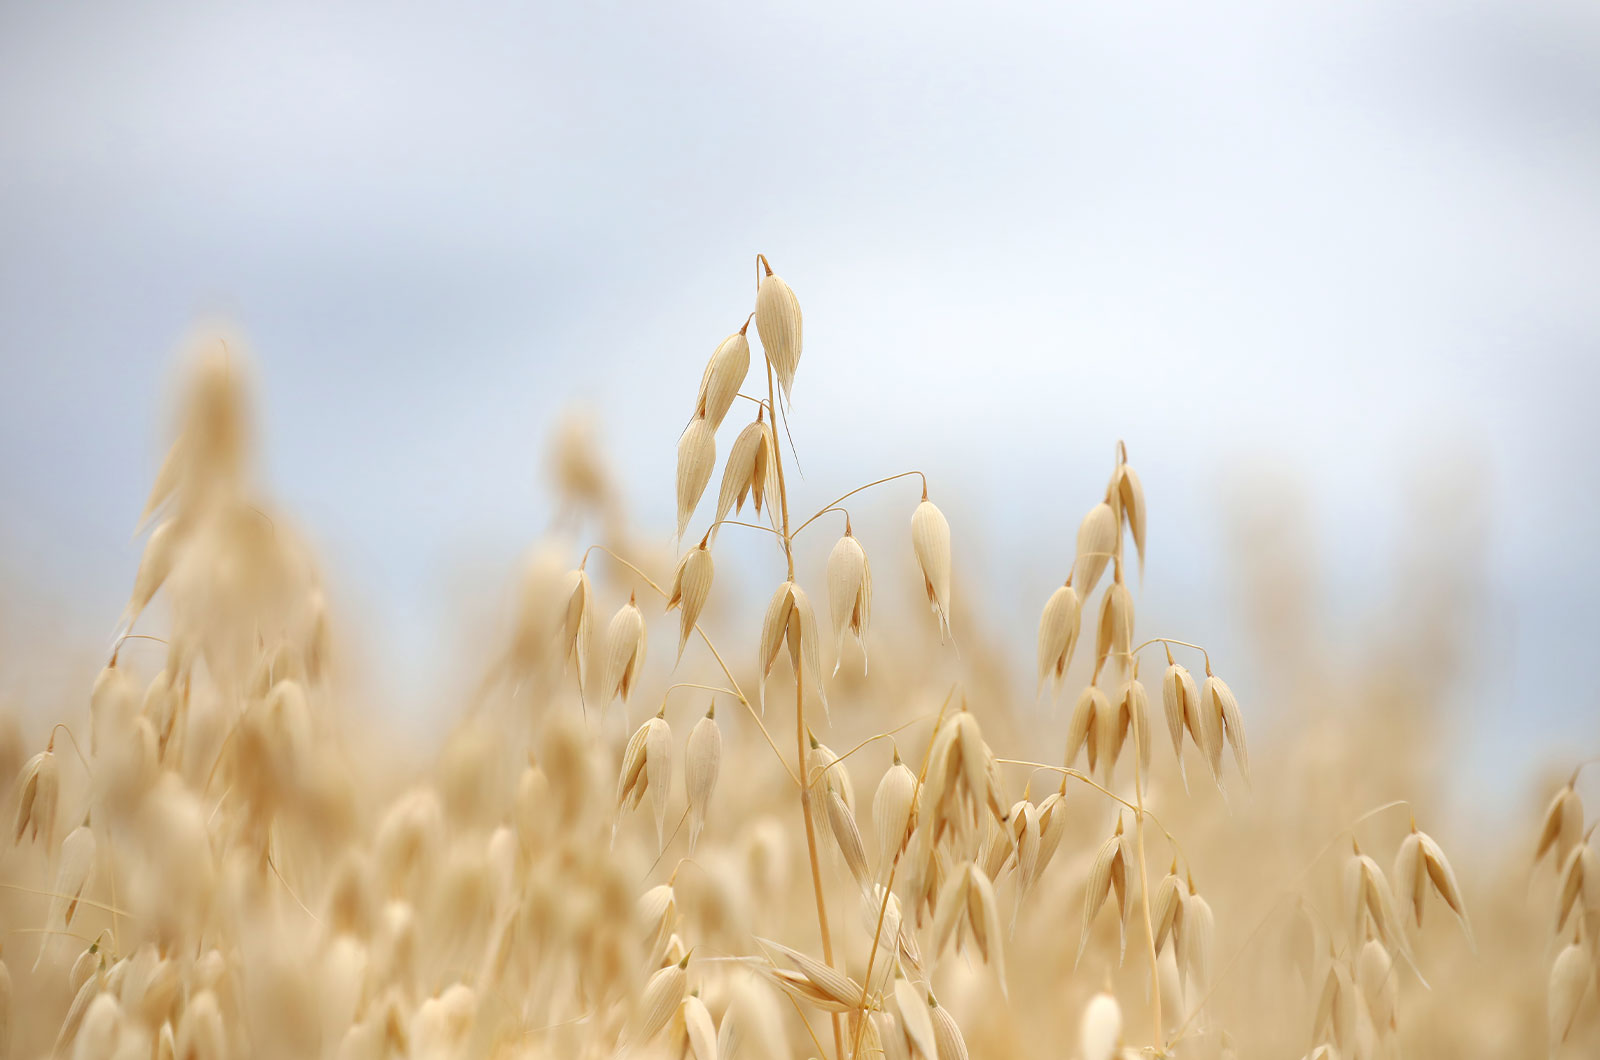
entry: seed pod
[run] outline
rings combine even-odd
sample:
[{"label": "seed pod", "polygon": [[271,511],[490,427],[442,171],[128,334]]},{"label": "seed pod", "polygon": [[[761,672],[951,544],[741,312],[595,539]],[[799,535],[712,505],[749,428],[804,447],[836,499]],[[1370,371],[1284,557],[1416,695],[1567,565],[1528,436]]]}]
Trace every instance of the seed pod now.
[{"label": "seed pod", "polygon": [[180,534],[175,521],[169,520],[156,527],[147,541],[135,578],[134,587],[120,626],[121,631],[131,628],[171,572],[178,555]]},{"label": "seed pod", "polygon": [[671,737],[670,728],[662,715],[658,714],[639,727],[631,737],[625,750],[617,790],[617,805],[619,810],[636,807],[647,793],[651,798],[658,834],[658,843],[664,840],[664,822],[671,775]]},{"label": "seed pod", "polygon": [[562,587],[562,595],[566,602],[561,628],[563,665],[575,665],[580,696],[584,693],[592,623],[592,587],[585,571],[581,568],[568,573]]},{"label": "seed pod", "polygon": [[1560,932],[1575,908],[1582,914],[1600,909],[1600,858],[1589,843],[1583,843],[1574,847],[1562,865],[1560,877],[1561,885],[1557,905],[1556,931]]},{"label": "seed pod", "polygon": [[1142,683],[1135,677],[1124,685],[1119,693],[1118,706],[1118,716],[1122,723],[1132,730],[1139,759],[1141,772],[1147,784],[1150,773],[1152,748],[1148,714],[1148,695]]},{"label": "seed pod", "polygon": [[688,640],[695,628],[708,596],[714,577],[714,564],[705,537],[699,545],[685,553],[677,566],[666,606],[668,612],[676,607],[680,609],[680,641],[677,657],[680,662]]},{"label": "seed pod", "polygon": [[1063,776],[1061,789],[1052,793],[1040,802],[1037,809],[1040,836],[1039,847],[1034,875],[1036,880],[1058,849],[1067,824],[1065,785],[1066,780]]},{"label": "seed pod", "polygon": [[1171,661],[1169,652],[1169,664],[1164,674],[1162,686],[1164,711],[1181,778],[1187,792],[1187,784],[1182,755],[1182,739],[1185,726],[1189,729],[1197,747],[1201,746],[1197,730],[1196,715],[1199,709],[1199,694],[1192,677],[1187,669]]},{"label": "seed pod", "polygon": [[685,762],[686,788],[690,817],[690,830],[689,847],[692,855],[703,827],[710,799],[718,776],[722,747],[721,732],[714,720],[714,700],[706,715],[699,720],[691,731],[687,744]]},{"label": "seed pod", "polygon": [[1146,511],[1144,493],[1138,476],[1126,462],[1124,452],[1113,477],[1113,493],[1119,512],[1134,540],[1142,579],[1146,530]]},{"label": "seed pod", "polygon": [[1073,577],[1085,599],[1092,593],[1100,577],[1116,551],[1120,525],[1116,514],[1108,503],[1102,502],[1091,509],[1079,526]]},{"label": "seed pod", "polygon": [[[716,521],[719,525],[732,512],[740,512],[747,496],[751,498],[756,514],[761,512],[769,484],[776,481],[776,443],[769,424],[764,421],[762,412],[758,411],[757,419],[743,428],[730,449],[719,492]],[[712,534],[713,542],[720,527],[714,527]]]},{"label": "seed pod", "polygon": [[1184,933],[1180,956],[1187,980],[1198,989],[1205,990],[1208,984],[1215,933],[1214,915],[1208,903],[1196,891],[1191,877],[1188,881],[1188,894],[1184,904]]},{"label": "seed pod", "polygon": [[1069,767],[1073,766],[1081,749],[1087,748],[1087,756],[1090,771],[1095,771],[1101,750],[1100,740],[1105,724],[1100,720],[1111,713],[1110,703],[1103,691],[1093,684],[1085,687],[1079,697],[1070,720],[1066,746],[1065,765]]},{"label": "seed pod", "polygon": [[677,478],[676,486],[677,500],[678,538],[682,536],[709,481],[715,462],[715,426],[701,413],[693,419],[680,438],[678,445]]},{"label": "seed pod", "polygon": [[1401,843],[1395,863],[1395,883],[1397,898],[1412,909],[1417,927],[1421,928],[1425,893],[1430,884],[1456,915],[1470,942],[1472,935],[1454,872],[1439,845],[1429,836],[1417,830],[1413,821],[1411,831]]},{"label": "seed pod", "polygon": [[98,754],[100,746],[108,739],[125,732],[140,704],[140,695],[134,682],[125,669],[113,662],[101,670],[94,684],[90,698],[91,723],[90,736],[90,756]]},{"label": "seed pod", "polygon": [[858,885],[864,887],[871,881],[867,864],[864,843],[854,816],[836,789],[824,792],[822,799],[825,811],[824,819],[827,829],[833,836],[842,854],[847,867]]},{"label": "seed pod", "polygon": [[60,780],[57,760],[52,748],[37,754],[26,763],[20,776],[17,800],[17,814],[13,833],[15,842],[20,843],[25,833],[31,841],[37,841],[42,834],[47,846],[53,843]]},{"label": "seed pod", "polygon": [[[1213,716],[1231,748],[1236,765],[1248,784],[1249,778],[1249,762],[1242,721],[1237,702],[1232,692],[1220,677],[1209,674],[1201,688],[1201,701],[1205,712]],[[1213,770],[1220,771],[1220,745],[1218,745]]]},{"label": "seed pod", "polygon": [[[59,862],[46,927],[53,932],[63,932],[70,926],[78,908],[80,898],[87,885],[95,864],[96,842],[94,833],[85,825],[74,829],[62,842],[59,853]],[[34,967],[36,972],[49,943],[48,934],[40,946]]]},{"label": "seed pod", "polygon": [[901,760],[896,747],[893,757],[893,763],[882,778],[874,796],[872,809],[877,843],[878,873],[880,879],[886,877],[890,865],[909,839],[914,812],[914,796],[917,784],[916,776]]},{"label": "seed pod", "polygon": [[791,401],[791,389],[802,353],[802,315],[796,296],[784,281],[773,273],[764,257],[760,260],[765,273],[758,285],[755,316],[757,328],[766,356],[776,374],[786,402]]},{"label": "seed pod", "polygon": [[1120,1007],[1112,995],[1101,991],[1092,997],[1085,1009],[1079,1028],[1080,1052],[1082,1060],[1112,1060],[1121,1038],[1122,1022]]},{"label": "seed pod", "polygon": [[1356,938],[1366,938],[1365,924],[1369,915],[1378,937],[1391,946],[1404,950],[1404,941],[1391,900],[1391,891],[1378,865],[1353,844],[1353,852],[1345,867],[1343,885],[1345,904],[1351,918],[1352,935]]},{"label": "seed pod", "polygon": [[697,995],[692,994],[682,1000],[673,1016],[670,1037],[673,1043],[673,1055],[695,1060],[717,1060],[716,1043],[716,1028],[705,1005]]},{"label": "seed pod", "polygon": [[686,993],[688,956],[686,954],[678,963],[658,970],[651,976],[642,993],[628,1039],[634,1043],[645,1043],[667,1026],[669,1021],[682,1002]]},{"label": "seed pod", "polygon": [[1398,1002],[1398,982],[1393,963],[1388,951],[1378,939],[1371,938],[1363,945],[1357,961],[1356,979],[1375,1023],[1381,1028],[1391,1030],[1395,1029],[1395,1013]]},{"label": "seed pod", "polygon": [[1124,672],[1130,666],[1134,619],[1134,607],[1131,593],[1122,580],[1119,565],[1112,584],[1103,596],[1097,625],[1096,648],[1096,664],[1098,670],[1111,658],[1116,672]]},{"label": "seed pod", "polygon": [[815,615],[808,598],[802,589],[791,581],[785,581],[775,591],[763,621],[759,654],[760,678],[758,685],[758,704],[764,709],[764,689],[777,658],[780,647],[787,643],[792,669],[798,681],[802,671],[826,709],[827,701],[820,674],[820,655]]},{"label": "seed pod", "polygon": [[1119,817],[1115,833],[1102,843],[1091,866],[1085,889],[1085,902],[1081,929],[1080,946],[1075,959],[1075,967],[1087,945],[1093,920],[1109,895],[1115,893],[1119,916],[1119,935],[1124,952],[1126,941],[1125,936],[1126,894],[1130,857],[1122,821]]},{"label": "seed pod", "polygon": [[923,499],[914,512],[911,523],[912,541],[916,558],[924,577],[924,585],[931,607],[939,619],[942,637],[948,637],[950,631],[949,608],[950,604],[951,550],[949,526],[941,511],[928,500],[925,491]]},{"label": "seed pod", "polygon": [[750,357],[750,348],[744,328],[722,340],[711,356],[702,377],[695,403],[696,414],[705,417],[714,429],[721,425],[747,375]]},{"label": "seed pod", "polygon": [[937,1053],[937,1060],[968,1060],[969,1055],[966,1044],[958,1025],[949,1011],[939,1004],[934,996],[930,992],[928,1000]]},{"label": "seed pod", "polygon": [[1564,1042],[1570,1032],[1590,986],[1593,970],[1588,954],[1576,934],[1574,940],[1561,951],[1553,964],[1548,988],[1548,1030],[1551,1047]]},{"label": "seed pod", "polygon": [[1551,850],[1555,850],[1555,861],[1558,866],[1563,864],[1571,849],[1579,841],[1583,828],[1584,815],[1581,800],[1574,787],[1575,777],[1556,794],[1547,808],[1534,860],[1536,864]]},{"label": "seed pod", "polygon": [[831,551],[826,567],[831,617],[836,638],[836,675],[842,658],[844,639],[847,632],[853,636],[863,654],[863,673],[866,669],[866,656],[864,638],[870,620],[871,586],[870,568],[865,552],[852,533],[847,519],[845,533]]},{"label": "seed pod", "polygon": [[904,979],[897,979],[894,985],[893,994],[901,1025],[917,1057],[933,1060],[937,1057],[937,1047],[932,1019],[926,996],[915,985]]},{"label": "seed pod", "polygon": [[768,939],[757,936],[754,940],[763,947],[778,953],[795,965],[798,970],[798,978],[793,974],[784,974],[787,970],[773,966],[772,971],[778,973],[774,978],[776,984],[798,998],[828,1011],[853,1011],[859,1001],[862,988],[847,976],[819,960]]},{"label": "seed pod", "polygon": [[634,598],[631,594],[629,602],[620,609],[612,619],[608,630],[606,675],[604,684],[606,704],[620,696],[626,704],[635,685],[645,657],[647,642],[647,628]]},{"label": "seed pod", "polygon": [[1051,678],[1053,690],[1057,693],[1074,651],[1080,628],[1081,603],[1070,583],[1056,589],[1046,603],[1041,615],[1038,637],[1038,685],[1036,695],[1042,690],[1047,677]]},{"label": "seed pod", "polygon": [[1176,875],[1176,861],[1157,888],[1152,913],[1155,930],[1154,943],[1157,954],[1161,952],[1168,939],[1172,940],[1175,952],[1183,948],[1183,922],[1185,893],[1182,882]]}]

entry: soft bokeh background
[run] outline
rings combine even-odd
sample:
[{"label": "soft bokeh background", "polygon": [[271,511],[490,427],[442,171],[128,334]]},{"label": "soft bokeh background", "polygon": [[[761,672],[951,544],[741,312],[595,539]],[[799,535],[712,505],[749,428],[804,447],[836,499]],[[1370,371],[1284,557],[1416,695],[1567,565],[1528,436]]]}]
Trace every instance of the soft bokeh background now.
[{"label": "soft bokeh background", "polygon": [[[1330,650],[1364,654],[1406,604],[1404,570],[1435,557],[1468,567],[1462,631],[1473,646],[1453,681],[1461,799],[1472,810],[1522,812],[1538,768],[1593,752],[1600,735],[1589,664],[1600,636],[1600,433],[1592,398],[1600,377],[1600,9],[1589,3],[1187,5],[545,4],[4,5],[0,10],[0,507],[10,699],[63,676],[19,640],[102,644],[121,608],[139,552],[129,536],[162,449],[172,358],[196,318],[224,314],[250,338],[272,491],[319,544],[395,718],[426,725],[469,602],[502,590],[521,551],[552,518],[541,455],[563,407],[589,402],[642,525],[671,533],[674,446],[706,356],[751,308],[755,251],[765,251],[799,294],[808,325],[791,426],[806,474],[799,494],[817,504],[867,478],[919,465],[931,474],[954,524],[965,588],[1013,641],[1025,686],[1039,605],[1067,567],[1073,533],[1124,437],[1151,499],[1151,562],[1140,609],[1245,660],[1253,649],[1240,584],[1258,511],[1303,567]],[[903,547],[902,509],[886,502],[868,546]],[[1264,725],[1272,706],[1241,661],[1234,683]]]}]

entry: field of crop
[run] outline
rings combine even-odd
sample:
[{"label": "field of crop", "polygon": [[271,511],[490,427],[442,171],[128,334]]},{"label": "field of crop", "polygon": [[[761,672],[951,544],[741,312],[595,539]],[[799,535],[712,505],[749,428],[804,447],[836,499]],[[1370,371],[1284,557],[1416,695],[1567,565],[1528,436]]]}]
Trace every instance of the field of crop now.
[{"label": "field of crop", "polygon": [[[676,527],[633,527],[617,513],[614,480],[582,436],[565,437],[551,454],[567,515],[589,540],[535,542],[483,671],[451,711],[449,735],[426,762],[398,752],[382,716],[358,707],[341,646],[358,637],[291,519],[258,491],[241,354],[219,341],[202,342],[187,365],[170,449],[140,513],[143,557],[108,660],[57,718],[28,706],[0,729],[8,834],[0,861],[0,1059],[610,1057],[950,1060],[1009,1057],[1343,1058],[1600,1056],[1600,849],[1582,803],[1600,770],[1581,748],[1558,764],[1546,804],[1509,843],[1438,813],[1451,763],[1438,738],[1452,722],[1445,679],[1467,648],[1449,637],[1449,586],[1413,593],[1381,656],[1360,673],[1338,668],[1296,621],[1293,579],[1273,578],[1266,547],[1253,584],[1271,667],[1271,702],[1236,698],[1205,628],[1157,629],[1139,613],[1148,524],[1162,519],[1162,483],[1140,481],[1137,448],[1106,438],[1105,483],[1081,491],[1082,526],[1038,591],[1037,667],[1020,673],[959,595],[985,571],[942,510],[939,468],[883,468],[863,452],[860,481],[796,486],[788,394],[806,372],[800,300],[760,256],[751,315],[704,339],[710,362],[684,366],[676,483]],[[764,582],[721,574],[718,542],[745,534],[767,550]]]}]

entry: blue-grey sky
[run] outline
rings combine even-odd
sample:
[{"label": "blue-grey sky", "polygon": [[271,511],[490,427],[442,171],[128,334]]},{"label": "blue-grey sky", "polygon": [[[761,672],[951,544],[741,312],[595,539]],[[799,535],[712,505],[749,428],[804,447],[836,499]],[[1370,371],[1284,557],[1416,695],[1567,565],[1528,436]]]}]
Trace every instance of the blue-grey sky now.
[{"label": "blue-grey sky", "polygon": [[549,518],[540,455],[556,414],[573,397],[592,402],[644,523],[671,531],[673,447],[706,356],[749,310],[754,251],[769,255],[801,296],[807,333],[792,422],[811,492],[823,500],[869,473],[921,465],[948,491],[998,625],[1016,628],[1023,674],[1039,602],[1058,576],[1019,557],[1069,549],[1075,523],[1104,481],[1114,438],[1126,438],[1152,499],[1150,591],[1162,608],[1237,641],[1225,504],[1252,475],[1302,491],[1333,629],[1383,602],[1410,490],[1461,469],[1484,493],[1486,634],[1481,680],[1464,693],[1473,769],[1511,757],[1518,770],[1600,739],[1592,682],[1576,679],[1600,637],[1600,478],[1593,393],[1600,380],[1600,7],[1580,2],[1417,3],[990,4],[6,4],[0,7],[0,529],[28,577],[87,628],[110,630],[137,557],[128,536],[157,461],[174,352],[197,317],[225,313],[251,341],[261,385],[264,458],[273,492],[307,527],[390,667],[397,702],[429,683],[426,646],[444,635],[459,583],[507,569]]}]

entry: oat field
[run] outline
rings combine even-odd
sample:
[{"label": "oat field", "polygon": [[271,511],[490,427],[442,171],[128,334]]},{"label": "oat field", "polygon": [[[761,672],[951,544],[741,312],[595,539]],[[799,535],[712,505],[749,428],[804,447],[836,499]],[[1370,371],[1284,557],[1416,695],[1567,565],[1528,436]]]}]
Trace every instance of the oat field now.
[{"label": "oat field", "polygon": [[[823,413],[827,395],[805,394],[805,336],[797,293],[758,255],[752,313],[705,340],[709,362],[683,366],[677,461],[675,526],[632,526],[618,513],[615,480],[582,436],[564,437],[551,455],[568,520],[590,537],[533,541],[524,569],[504,572],[516,599],[469,688],[449,704],[449,736],[425,758],[398,751],[382,713],[360,707],[344,645],[361,639],[294,524],[258,487],[242,355],[216,340],[192,351],[170,444],[136,525],[144,553],[105,661],[60,708],[27,704],[0,729],[8,834],[0,862],[0,1058],[685,1058],[1312,1058],[1594,1057],[1600,1054],[1600,849],[1584,807],[1600,768],[1578,748],[1510,840],[1439,815],[1450,705],[1439,692],[1457,646],[1436,644],[1445,599],[1412,599],[1390,658],[1349,674],[1280,623],[1271,702],[1237,698],[1205,628],[1160,629],[1139,613],[1149,524],[1162,520],[1162,483],[1140,480],[1136,440],[1105,439],[1105,480],[1049,484],[1074,495],[1082,526],[1047,562],[1059,576],[1037,587],[1036,665],[1020,672],[962,597],[984,578],[984,563],[943,508],[939,467],[881,467],[863,450],[858,481],[798,484],[787,419]],[[719,572],[719,541],[747,535],[766,556],[760,581]]]}]

